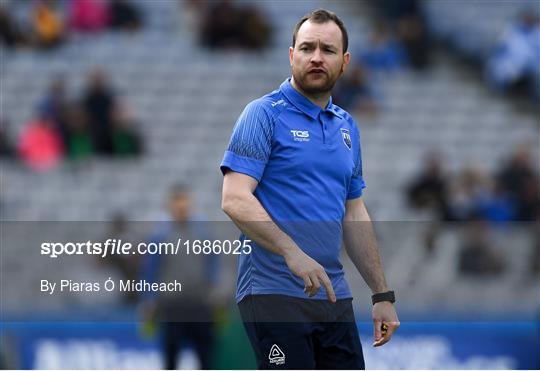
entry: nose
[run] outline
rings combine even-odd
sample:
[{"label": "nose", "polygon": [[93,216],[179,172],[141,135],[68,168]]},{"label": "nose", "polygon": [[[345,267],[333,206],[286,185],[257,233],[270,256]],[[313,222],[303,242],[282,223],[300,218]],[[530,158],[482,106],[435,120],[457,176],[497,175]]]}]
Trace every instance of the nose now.
[{"label": "nose", "polygon": [[323,62],[322,57],[322,53],[320,49],[321,48],[316,48],[312,55],[311,60],[311,62],[315,64],[319,64]]}]

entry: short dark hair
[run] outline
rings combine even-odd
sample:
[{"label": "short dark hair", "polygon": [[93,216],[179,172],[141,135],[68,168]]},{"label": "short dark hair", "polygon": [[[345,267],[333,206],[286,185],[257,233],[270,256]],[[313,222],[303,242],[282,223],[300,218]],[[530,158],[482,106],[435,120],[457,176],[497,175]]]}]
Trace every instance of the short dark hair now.
[{"label": "short dark hair", "polygon": [[298,21],[294,28],[292,40],[292,46],[295,47],[296,40],[298,32],[303,23],[309,20],[315,23],[319,24],[323,24],[332,21],[340,28],[342,35],[343,53],[346,53],[348,49],[348,34],[344,24],[342,20],[334,13],[324,9],[317,9],[308,14],[307,14]]}]

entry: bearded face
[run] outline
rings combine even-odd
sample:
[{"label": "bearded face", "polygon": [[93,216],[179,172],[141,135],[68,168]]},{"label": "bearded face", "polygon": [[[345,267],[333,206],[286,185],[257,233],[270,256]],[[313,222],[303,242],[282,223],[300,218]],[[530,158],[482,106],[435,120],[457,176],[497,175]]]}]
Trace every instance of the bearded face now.
[{"label": "bearded face", "polygon": [[290,59],[293,77],[296,84],[305,94],[312,95],[317,95],[330,93],[337,80],[343,74],[349,59],[349,53],[343,53],[342,38],[341,30],[334,22],[318,23],[314,23],[308,20],[302,25],[298,31],[295,46],[290,48]]}]

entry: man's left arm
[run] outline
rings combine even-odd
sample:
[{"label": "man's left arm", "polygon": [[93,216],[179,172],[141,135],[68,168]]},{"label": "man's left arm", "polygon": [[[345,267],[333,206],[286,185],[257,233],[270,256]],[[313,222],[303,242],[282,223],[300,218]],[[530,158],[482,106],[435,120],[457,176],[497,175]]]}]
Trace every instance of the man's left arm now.
[{"label": "man's left arm", "polygon": [[[345,247],[348,255],[365,281],[372,291],[373,294],[382,293],[388,291],[379,253],[376,239],[371,220],[362,198],[358,197],[347,201],[343,226]],[[394,306],[390,301],[382,301],[373,305],[372,315],[374,324],[374,341],[373,346],[381,346],[390,340],[394,332],[400,325]],[[382,330],[383,325],[387,325],[387,331]]]}]

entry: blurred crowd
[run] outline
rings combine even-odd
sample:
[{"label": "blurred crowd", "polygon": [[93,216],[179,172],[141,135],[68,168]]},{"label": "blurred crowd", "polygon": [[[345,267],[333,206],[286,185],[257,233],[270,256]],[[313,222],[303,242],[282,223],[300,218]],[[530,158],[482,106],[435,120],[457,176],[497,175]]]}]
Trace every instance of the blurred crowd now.
[{"label": "blurred crowd", "polygon": [[272,33],[272,29],[267,17],[266,18],[256,5],[245,3],[237,3],[231,0],[209,1],[200,1],[194,0],[188,2],[186,6],[194,12],[197,19],[199,37],[201,44],[211,49],[242,49],[255,51],[263,49],[268,46],[271,41]]},{"label": "blurred crowd", "polygon": [[[68,40],[72,33],[95,34],[107,31],[120,31],[135,32],[144,26],[144,13],[135,0],[30,0],[24,5],[31,4],[31,16],[27,19],[20,19],[14,16],[15,10],[20,4],[13,0],[4,0],[0,6],[0,41],[9,48],[26,47],[34,47],[44,49],[50,49],[58,46]],[[196,18],[193,26],[198,34],[201,44],[212,49],[224,49],[237,48],[249,50],[259,50],[268,46],[272,37],[272,27],[267,17],[254,5],[227,0],[213,1],[187,0],[179,2],[178,10],[190,13]]]},{"label": "blurred crowd", "polygon": [[[136,120],[129,108],[128,103],[117,97],[109,83],[109,78],[104,70],[97,69],[89,74],[85,90],[71,95],[67,86],[70,81],[63,76],[54,76],[48,90],[34,108],[32,118],[25,123],[11,123],[5,117],[1,117],[0,142],[0,156],[18,159],[34,171],[47,171],[67,159],[79,163],[95,155],[123,157],[141,154],[143,147],[142,139],[136,130]],[[58,47],[67,42],[74,33],[95,34],[108,31],[134,32],[143,26],[142,13],[135,2],[128,0],[73,0],[69,1],[53,0],[38,0],[23,2],[10,0],[0,3],[0,39],[2,46],[10,49],[29,48],[47,50],[51,53]],[[16,139],[10,131],[12,124],[17,126],[23,124],[23,128]],[[30,13],[23,17],[20,8]]]},{"label": "blurred crowd", "polygon": [[353,46],[351,52],[354,56],[348,71],[343,78],[339,81],[334,94],[335,103],[356,114],[370,118],[375,117],[380,110],[384,100],[381,93],[376,88],[375,77],[380,74],[392,74],[404,69],[411,69],[417,71],[422,71],[430,68],[432,48],[422,9],[418,1],[414,0],[405,0],[399,1],[389,0],[387,1],[372,1],[368,2],[372,12],[374,21],[370,26],[369,35],[357,45]]},{"label": "blurred crowd", "polygon": [[[456,175],[446,171],[444,157],[436,151],[426,154],[423,167],[407,187],[406,196],[410,207],[428,215],[429,219],[436,220],[449,226],[465,226],[462,237],[458,266],[460,272],[467,275],[501,275],[508,267],[505,259],[496,249],[491,232],[508,226],[538,231],[540,223],[540,173],[531,147],[523,143],[506,159],[502,161],[498,169],[491,174],[478,164],[463,168]],[[532,276],[540,277],[540,234],[536,232],[532,238],[532,255],[529,259],[529,271]],[[425,235],[426,254],[430,254],[435,248],[437,237],[443,224],[434,224]]]},{"label": "blurred crowd", "polygon": [[479,164],[468,166],[462,169],[459,174],[449,174],[445,168],[442,156],[438,153],[428,153],[425,158],[423,168],[410,185],[407,192],[410,204],[413,208],[430,211],[436,218],[442,221],[468,221],[480,219],[492,222],[532,221],[540,219],[540,181],[538,169],[532,149],[524,144],[519,146],[509,158],[504,160],[494,174],[490,174]]},{"label": "blurred crowd", "polygon": [[84,90],[76,100],[68,98],[66,82],[62,76],[55,78],[42,99],[37,105],[34,116],[23,127],[15,145],[11,143],[7,132],[0,132],[0,156],[16,157],[34,171],[46,171],[55,167],[64,159],[77,163],[81,163],[95,155],[104,156],[127,157],[140,155],[143,151],[143,140],[138,132],[136,120],[127,103],[117,96],[109,84],[109,79],[104,70],[97,68],[89,73]]},{"label": "blurred crowd", "polygon": [[[77,99],[72,99],[66,88],[70,81],[61,76],[55,77],[41,102],[34,109],[33,118],[26,122],[18,138],[12,138],[11,124],[18,125],[23,123],[11,123],[4,117],[0,117],[0,156],[19,159],[29,167],[37,171],[44,171],[53,168],[65,158],[79,163],[95,155],[121,157],[137,155],[143,151],[143,141],[136,128],[136,121],[127,103],[116,96],[104,69],[90,72],[85,89]],[[0,41],[4,47],[15,50],[22,48],[36,48],[54,53],[54,49],[69,41],[73,33],[97,35],[103,32],[116,31],[135,32],[144,26],[144,13],[135,0],[34,0],[23,3],[11,0],[0,3]],[[179,11],[192,11],[197,19],[195,27],[202,45],[212,49],[234,49],[259,50],[269,45],[272,31],[270,24],[257,7],[225,0],[221,1],[191,1],[179,2]],[[21,9],[31,13],[23,18],[20,13]]]},{"label": "blurred crowd", "polygon": [[67,40],[72,32],[89,33],[96,33],[108,30],[114,30],[135,31],[142,26],[142,14],[133,2],[126,0],[113,0],[109,1],[91,0],[72,0],[68,2],[55,0],[37,0],[32,2],[31,18],[25,22],[13,17],[12,11],[18,4],[13,0],[1,2],[0,11],[0,38],[4,45],[11,47],[33,47],[45,49],[53,48],[62,44]]},{"label": "blurred crowd", "polygon": [[[386,0],[382,1],[368,1],[374,21],[370,28],[370,36],[352,49],[354,57],[349,71],[338,85],[335,94],[336,103],[353,112],[373,118],[381,108],[385,98],[377,91],[374,76],[381,73],[390,73],[405,68],[421,71],[429,69],[432,61],[433,49],[437,47],[437,40],[430,30],[422,3],[416,0]],[[488,57],[483,56],[480,61],[489,85],[497,91],[516,95],[540,98],[540,8],[525,8],[508,25],[498,40],[494,40],[494,45]],[[466,55],[470,51],[458,48],[452,49],[458,55]],[[454,30],[456,35],[460,30]],[[467,12],[464,6],[462,11]]]}]

